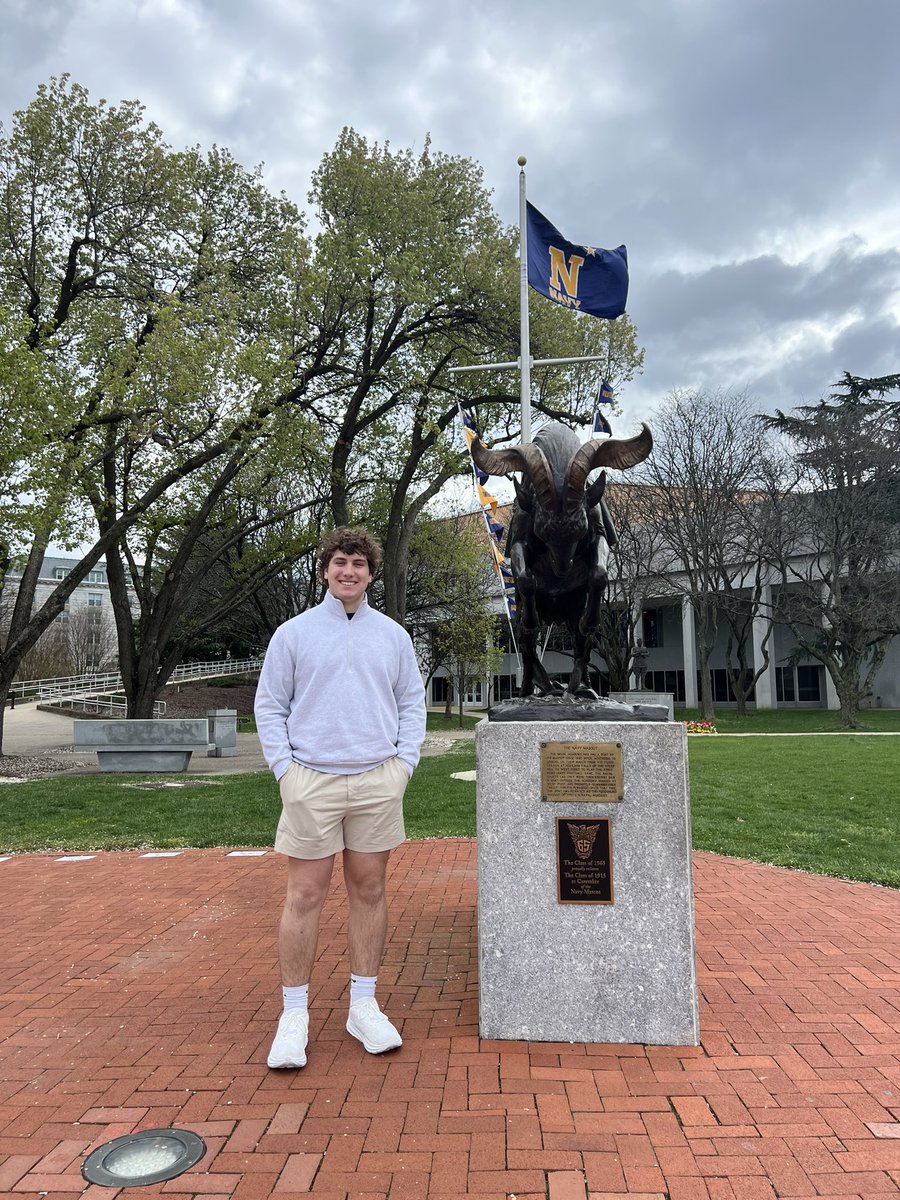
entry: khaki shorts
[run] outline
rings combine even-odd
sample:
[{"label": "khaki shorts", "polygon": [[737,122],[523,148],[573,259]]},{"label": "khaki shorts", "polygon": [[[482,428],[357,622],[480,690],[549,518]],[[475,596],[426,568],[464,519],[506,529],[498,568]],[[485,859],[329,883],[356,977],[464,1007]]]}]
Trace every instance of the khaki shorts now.
[{"label": "khaki shorts", "polygon": [[275,839],[275,851],[296,858],[310,860],[328,857],[345,848],[361,852],[379,852],[393,849],[404,842],[403,797],[409,778],[406,765],[396,756],[370,771],[351,775],[325,774],[293,762],[278,782],[283,808]]}]

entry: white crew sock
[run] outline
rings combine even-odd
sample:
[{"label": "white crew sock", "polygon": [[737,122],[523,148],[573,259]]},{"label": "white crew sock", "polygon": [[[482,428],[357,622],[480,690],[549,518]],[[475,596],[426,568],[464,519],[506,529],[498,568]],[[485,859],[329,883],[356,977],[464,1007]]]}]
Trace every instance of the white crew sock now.
[{"label": "white crew sock", "polygon": [[374,999],[377,977],[363,977],[351,974],[350,981],[350,1002],[351,1006],[358,1001],[369,999]]},{"label": "white crew sock", "polygon": [[308,1007],[308,992],[309,984],[293,987],[282,987],[283,1001],[284,1012],[298,1010],[306,1011]]}]

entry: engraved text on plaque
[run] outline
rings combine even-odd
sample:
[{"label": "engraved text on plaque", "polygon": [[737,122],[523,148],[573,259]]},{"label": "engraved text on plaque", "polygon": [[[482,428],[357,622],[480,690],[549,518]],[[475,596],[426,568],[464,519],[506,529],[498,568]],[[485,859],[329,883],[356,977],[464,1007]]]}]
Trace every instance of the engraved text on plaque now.
[{"label": "engraved text on plaque", "polygon": [[621,743],[577,742],[542,742],[540,753],[541,777],[541,800],[551,802],[586,803],[620,803],[624,797],[623,751]]},{"label": "engraved text on plaque", "polygon": [[560,904],[613,904],[610,818],[580,819],[556,818],[557,880],[557,899]]}]

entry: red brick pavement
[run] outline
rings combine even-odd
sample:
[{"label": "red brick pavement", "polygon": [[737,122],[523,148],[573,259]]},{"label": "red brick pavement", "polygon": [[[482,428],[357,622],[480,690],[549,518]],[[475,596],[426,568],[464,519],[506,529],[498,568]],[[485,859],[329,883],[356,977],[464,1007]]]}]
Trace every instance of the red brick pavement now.
[{"label": "red brick pavement", "polygon": [[0,939],[0,1195],[109,1198],[118,1192],[84,1184],[79,1167],[89,1149],[131,1130],[179,1124],[203,1135],[209,1151],[199,1167],[162,1187],[140,1189],[135,1196],[185,1198],[360,1200],[476,1197],[480,1200],[611,1200],[624,1194],[649,1200],[843,1200],[897,1197],[900,1186],[900,893],[704,855],[695,856],[702,1048],[486,1042],[478,1038],[474,841],[411,842],[394,856],[391,880],[392,932],[378,993],[406,1039],[401,1051],[373,1059],[344,1033],[346,973],[341,887],[327,904],[312,998],[310,1059],[301,1072],[269,1072],[263,1063],[279,1007],[274,958],[274,921],[284,881],[279,858],[229,858],[226,851],[188,851],[176,858],[146,858],[133,851],[62,863],[57,856],[16,856],[0,864],[4,922]]}]

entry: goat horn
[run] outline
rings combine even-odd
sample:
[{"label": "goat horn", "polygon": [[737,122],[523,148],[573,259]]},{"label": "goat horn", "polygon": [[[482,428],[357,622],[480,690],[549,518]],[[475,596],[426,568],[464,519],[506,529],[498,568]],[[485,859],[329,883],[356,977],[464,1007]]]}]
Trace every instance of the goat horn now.
[{"label": "goat horn", "polygon": [[596,468],[607,467],[617,470],[626,470],[645,460],[653,448],[653,438],[649,427],[643,422],[641,432],[631,439],[619,439],[591,440],[579,447],[570,460],[565,474],[567,504],[580,502],[588,475]]},{"label": "goat horn", "polygon": [[511,471],[519,471],[528,476],[534,487],[542,507],[551,508],[554,504],[555,490],[549,465],[543,451],[534,443],[528,443],[502,450],[491,450],[486,448],[476,436],[471,444],[471,455],[476,467],[490,475],[504,475]]}]

